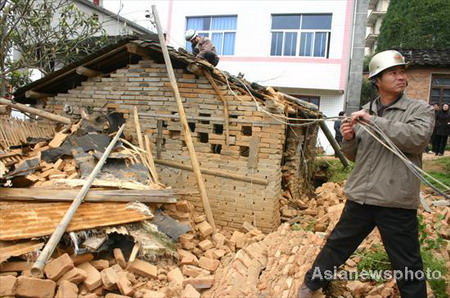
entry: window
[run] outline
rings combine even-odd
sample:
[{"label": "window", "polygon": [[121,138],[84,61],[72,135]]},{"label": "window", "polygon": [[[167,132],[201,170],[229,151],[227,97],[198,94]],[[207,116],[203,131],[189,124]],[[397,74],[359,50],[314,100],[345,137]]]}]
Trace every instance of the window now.
[{"label": "window", "polygon": [[332,15],[330,14],[286,14],[282,15],[272,15],[271,40],[271,56],[295,56],[318,57],[324,57],[328,58]]},{"label": "window", "polygon": [[[218,55],[234,55],[234,51],[236,32],[237,16],[208,16],[204,17],[188,17],[186,29],[192,29],[196,30],[200,36],[205,36],[211,39],[215,46]],[[190,42],[186,42],[186,49],[191,49]]]},{"label": "window", "polygon": [[432,77],[431,90],[430,99],[429,103],[433,105],[437,103],[441,105],[444,103],[449,103],[450,105],[450,75],[433,75]]}]

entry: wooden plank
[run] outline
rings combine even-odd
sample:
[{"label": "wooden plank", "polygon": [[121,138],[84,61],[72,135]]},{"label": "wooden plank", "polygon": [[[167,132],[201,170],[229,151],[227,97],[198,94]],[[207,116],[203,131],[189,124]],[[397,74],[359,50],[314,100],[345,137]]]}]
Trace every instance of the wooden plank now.
[{"label": "wooden plank", "polygon": [[[202,173],[215,176],[251,183],[262,185],[268,185],[268,180],[259,178],[255,178],[231,173],[217,170],[206,169],[202,168],[201,171]],[[170,167],[189,171],[193,171],[192,167],[188,165],[183,164],[176,162],[156,159],[155,162],[157,164]]]},{"label": "wooden plank", "polygon": [[161,159],[162,141],[163,126],[162,128],[163,120],[158,119],[157,122],[157,137],[156,141],[157,159]]},{"label": "wooden plank", "polygon": [[19,271],[30,270],[32,267],[33,263],[24,261],[20,261],[18,262],[8,262],[1,264],[0,265],[0,272],[15,272]]},{"label": "wooden plank", "polygon": [[225,142],[228,146],[229,142],[229,119],[228,114],[229,116],[228,108],[228,104],[226,99],[217,85],[212,76],[208,71],[203,72],[205,75],[223,103],[224,108],[225,130],[226,139]]},{"label": "wooden plank", "polygon": [[[70,202],[59,202],[53,203],[14,201],[0,201],[0,240],[13,240],[28,239],[51,235],[62,218],[70,206]],[[127,209],[127,203],[111,202],[103,202],[101,203],[82,203],[75,213],[66,230],[66,232],[76,231],[101,227],[129,223],[150,219],[154,216],[144,214],[132,209]]]},{"label": "wooden plank", "polygon": [[[140,183],[120,180],[114,180],[116,181],[109,180],[95,179],[92,184],[92,186],[103,187],[107,187],[123,189],[144,190],[152,190],[152,187]],[[63,184],[72,187],[82,186],[86,181],[85,179],[54,179],[55,184]]]},{"label": "wooden plank", "polygon": [[70,118],[65,117],[54,114],[41,110],[17,103],[15,104],[11,102],[11,101],[4,98],[0,97],[0,103],[8,105],[15,109],[16,109],[20,111],[37,115],[47,119],[67,124],[71,124],[72,122]]},{"label": "wooden plank", "polygon": [[13,242],[0,241],[0,263],[1,263],[5,261],[9,258],[15,256],[19,256],[27,253],[34,252],[40,249],[44,246],[44,242],[38,241]]},{"label": "wooden plank", "polygon": [[173,89],[175,98],[176,101],[186,145],[189,153],[192,166],[201,197],[204,210],[206,214],[207,220],[214,230],[216,228],[212,212],[201,172],[200,167],[193,143],[182,100],[178,88],[174,72],[166,43],[161,27],[158,13],[155,5],[152,5],[152,10],[158,33],[159,41],[162,51],[172,89]]},{"label": "wooden plank", "polygon": [[[86,202],[128,202],[137,201],[147,203],[176,203],[176,199],[171,189],[151,190],[132,190],[116,189],[112,190],[104,189],[101,190],[91,189],[87,194],[84,200]],[[72,201],[76,196],[79,191],[75,189],[57,189],[38,187],[40,188],[0,188],[0,201],[9,201],[13,200],[28,201],[45,201],[49,202],[54,201]]]},{"label": "wooden plank", "polygon": [[146,150],[146,155],[151,171],[151,173],[155,182],[158,183],[159,183],[159,178],[155,165],[152,153],[150,140],[149,139],[148,135],[144,135],[145,144]]},{"label": "wooden plank", "polygon": [[258,164],[258,157],[260,140],[260,136],[256,135],[253,135],[250,142],[249,151],[249,156],[247,165],[249,169],[256,169]]}]

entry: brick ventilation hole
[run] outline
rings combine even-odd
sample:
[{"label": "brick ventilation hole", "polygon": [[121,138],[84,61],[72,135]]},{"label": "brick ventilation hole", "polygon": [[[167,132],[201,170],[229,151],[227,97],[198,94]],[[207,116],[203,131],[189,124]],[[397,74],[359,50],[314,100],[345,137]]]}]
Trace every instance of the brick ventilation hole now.
[{"label": "brick ventilation hole", "polygon": [[250,126],[242,126],[242,127],[241,131],[244,136],[251,136],[252,134],[252,127]]},{"label": "brick ventilation hole", "polygon": [[208,133],[200,133],[198,134],[199,140],[202,143],[208,143],[209,139],[209,137]]},{"label": "brick ventilation hole", "polygon": [[249,147],[247,146],[239,146],[240,152],[240,156],[245,157],[249,157]]},{"label": "brick ventilation hole", "polygon": [[191,132],[195,132],[196,127],[196,123],[194,122],[188,122],[188,125]]},{"label": "brick ventilation hole", "polygon": [[[211,114],[201,113],[199,113],[199,116],[202,117],[211,117]],[[203,123],[201,124],[210,124],[210,121],[206,121],[204,120],[199,122]]]},{"label": "brick ventilation hole", "polygon": [[215,154],[221,154],[222,146],[221,144],[212,144],[211,147],[211,152]]},{"label": "brick ventilation hole", "polygon": [[214,124],[213,127],[213,132],[216,134],[223,134],[223,125],[219,124]]}]

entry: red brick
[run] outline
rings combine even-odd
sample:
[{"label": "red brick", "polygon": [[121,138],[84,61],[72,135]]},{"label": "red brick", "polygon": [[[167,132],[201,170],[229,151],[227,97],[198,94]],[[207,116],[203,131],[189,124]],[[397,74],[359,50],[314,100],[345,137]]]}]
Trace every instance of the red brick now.
[{"label": "red brick", "polygon": [[120,248],[114,248],[113,251],[115,259],[117,263],[118,264],[123,268],[125,269],[127,264],[126,263],[124,256]]},{"label": "red brick", "polygon": [[117,282],[117,287],[118,287],[121,294],[128,296],[133,296],[134,290],[132,284],[127,277],[126,271],[121,273],[119,273],[119,278]]},{"label": "red brick", "polygon": [[76,267],[83,270],[86,272],[87,276],[86,280],[83,283],[89,291],[91,291],[101,286],[102,285],[102,281],[101,276],[99,271],[88,262],[84,262]]},{"label": "red brick", "polygon": [[116,284],[119,279],[118,273],[112,268],[107,268],[103,270],[100,273],[104,287],[109,290],[113,288],[112,287],[116,285]]},{"label": "red brick", "polygon": [[230,240],[236,244],[236,248],[241,248],[245,246],[247,240],[244,234],[238,231],[234,231],[234,232]]},{"label": "red brick", "polygon": [[213,233],[213,231],[214,231],[212,227],[209,223],[205,221],[197,225],[196,227],[202,235],[205,238]]},{"label": "red brick", "polygon": [[225,243],[226,238],[223,234],[219,233],[216,233],[212,235],[212,240],[217,249],[218,248],[222,247]]},{"label": "red brick", "polygon": [[183,275],[180,269],[179,268],[175,268],[167,273],[167,278],[168,276],[169,281],[175,284],[179,287],[181,287],[184,279]]},{"label": "red brick", "polygon": [[86,272],[83,270],[78,268],[74,268],[68,272],[61,277],[57,282],[57,286],[58,285],[63,281],[66,280],[77,285],[81,283],[86,280],[87,276]]},{"label": "red brick", "polygon": [[100,259],[101,260],[96,260],[90,261],[91,265],[93,265],[97,270],[101,271],[109,267],[109,262],[108,260]]},{"label": "red brick", "polygon": [[192,277],[197,277],[201,275],[209,275],[210,272],[201,268],[195,266],[189,265],[186,265],[182,266],[182,273],[187,276]]},{"label": "red brick", "polygon": [[191,284],[187,284],[183,291],[182,290],[181,298],[200,298],[201,296],[201,295]]},{"label": "red brick", "polygon": [[226,253],[225,250],[219,249],[215,250],[213,252],[213,257],[217,259],[218,259],[222,258],[225,254]]},{"label": "red brick", "polygon": [[129,296],[126,296],[113,293],[109,293],[107,294],[106,294],[105,298],[129,298]]},{"label": "red brick", "polygon": [[220,261],[204,257],[201,257],[199,260],[199,267],[211,271],[209,272],[214,272],[218,267],[220,265]]},{"label": "red brick", "polygon": [[198,263],[198,259],[195,255],[188,251],[182,249],[178,249],[177,252],[179,256],[179,257],[182,261],[181,262],[184,266],[184,264],[197,265]]},{"label": "red brick", "polygon": [[89,253],[85,254],[79,255],[72,255],[71,258],[72,259],[75,266],[76,266],[83,263],[88,262],[93,260],[94,258],[93,254]]},{"label": "red brick", "polygon": [[198,245],[203,251],[207,251],[209,249],[214,247],[213,243],[209,240],[206,239],[206,240],[201,241]]},{"label": "red brick", "polygon": [[157,267],[147,262],[138,259],[129,264],[128,271],[147,277],[156,278],[157,276]]},{"label": "red brick", "polygon": [[36,278],[21,276],[17,280],[17,284],[16,295],[24,297],[43,297],[43,298],[47,297],[51,298],[55,295],[56,284],[54,281],[46,279],[47,280]]},{"label": "red brick", "polygon": [[44,272],[47,277],[48,278],[54,281],[60,279],[63,275],[69,271],[74,268],[74,264],[72,260],[66,252],[65,254],[64,254],[48,263],[44,268]]},{"label": "red brick", "polygon": [[66,280],[65,280],[63,281],[62,281],[58,288],[57,294],[56,294],[55,298],[62,298],[77,297],[78,295],[78,288],[75,284],[70,282]]},{"label": "red brick", "polygon": [[189,278],[184,280],[183,282],[183,286],[192,285],[194,288],[199,289],[203,289],[210,288],[213,286],[214,282],[214,276],[200,276],[202,277],[193,278]]},{"label": "red brick", "polygon": [[9,275],[10,276],[0,276],[0,297],[9,296],[15,296],[16,289],[17,285],[17,278],[13,276]]},{"label": "red brick", "polygon": [[134,297],[137,298],[163,298],[167,297],[165,293],[160,292],[147,289],[141,289],[135,293]]}]

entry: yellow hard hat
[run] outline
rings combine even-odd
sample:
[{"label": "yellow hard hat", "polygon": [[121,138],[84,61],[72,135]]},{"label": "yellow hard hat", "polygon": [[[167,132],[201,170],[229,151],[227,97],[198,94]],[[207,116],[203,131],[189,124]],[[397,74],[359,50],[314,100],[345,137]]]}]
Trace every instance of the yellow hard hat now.
[{"label": "yellow hard hat", "polygon": [[388,50],[379,53],[373,56],[369,64],[369,79],[377,75],[384,70],[391,67],[402,65],[406,66],[405,60],[403,56],[398,51],[392,50]]}]

